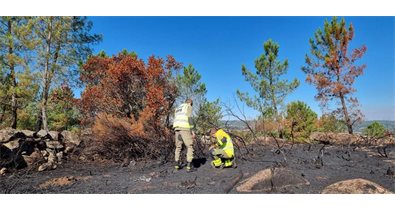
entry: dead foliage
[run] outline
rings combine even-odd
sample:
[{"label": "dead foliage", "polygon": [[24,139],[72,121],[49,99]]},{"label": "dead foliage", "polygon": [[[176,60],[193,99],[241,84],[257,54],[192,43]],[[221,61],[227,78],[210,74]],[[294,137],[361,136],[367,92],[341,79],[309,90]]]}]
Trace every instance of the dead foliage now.
[{"label": "dead foliage", "polygon": [[66,177],[62,177],[50,179],[42,183],[38,186],[40,190],[41,189],[47,189],[51,187],[58,187],[67,186],[72,184],[80,180],[85,181],[86,181],[92,178],[91,176],[78,177],[68,176],[64,176]]},{"label": "dead foliage", "polygon": [[94,138],[91,145],[97,154],[105,158],[121,161],[127,158],[137,159],[142,158],[167,159],[171,156],[174,143],[169,124],[169,117],[172,113],[172,109],[178,93],[176,86],[173,80],[175,71],[179,70],[182,65],[169,55],[167,59],[151,56],[146,62],[132,53],[121,53],[112,57],[102,56],[93,56],[84,64],[80,80],[87,86],[82,94],[81,107],[84,118],[83,123],[87,126],[92,126]]},{"label": "dead foliage", "polygon": [[133,122],[132,119],[126,118],[122,118],[107,114],[102,113],[98,115],[92,128],[94,137],[93,142],[95,152],[104,158],[119,161],[144,158],[155,159],[163,158],[168,159],[172,150],[173,143],[172,138],[170,133],[165,133],[165,135],[161,135],[155,134],[159,131],[151,131],[153,135],[149,136],[144,131],[141,124]]}]

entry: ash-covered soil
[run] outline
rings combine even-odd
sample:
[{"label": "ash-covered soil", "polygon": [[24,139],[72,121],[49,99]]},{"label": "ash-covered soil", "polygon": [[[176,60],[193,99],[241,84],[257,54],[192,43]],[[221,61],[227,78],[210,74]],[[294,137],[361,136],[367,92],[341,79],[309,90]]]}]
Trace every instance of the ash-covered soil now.
[{"label": "ash-covered soil", "polygon": [[336,182],[348,179],[361,178],[375,182],[391,191],[395,192],[394,172],[395,168],[395,146],[389,146],[386,150],[387,157],[380,155],[377,151],[377,147],[353,147],[349,149],[342,146],[325,146],[325,149],[320,151],[321,145],[312,145],[309,149],[309,145],[294,145],[291,150],[290,145],[284,149],[286,162],[282,153],[276,152],[276,147],[268,147],[254,146],[251,153],[256,155],[243,155],[244,159],[239,156],[237,160],[238,168],[222,169],[215,169],[210,166],[210,159],[206,160],[202,158],[196,163],[198,167],[196,171],[188,173],[184,170],[174,171],[172,163],[162,163],[155,161],[145,163],[141,162],[124,167],[117,164],[91,163],[80,163],[68,161],[61,165],[56,170],[40,172],[33,171],[26,169],[0,176],[0,193],[167,193],[238,193],[236,188],[260,170],[276,167],[284,167],[288,170],[293,172],[293,176],[299,176],[309,181],[309,185],[280,188],[275,187],[261,193],[319,193],[327,186]]}]

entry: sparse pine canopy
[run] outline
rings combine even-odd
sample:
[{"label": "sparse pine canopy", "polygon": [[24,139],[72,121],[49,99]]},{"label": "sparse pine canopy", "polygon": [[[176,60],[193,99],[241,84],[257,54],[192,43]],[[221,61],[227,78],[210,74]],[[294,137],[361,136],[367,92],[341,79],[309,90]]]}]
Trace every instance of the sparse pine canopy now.
[{"label": "sparse pine canopy", "polygon": [[219,104],[219,99],[212,102],[208,101],[206,97],[207,90],[205,83],[201,81],[201,74],[190,64],[183,69],[183,73],[178,75],[176,80],[179,93],[179,97],[178,98],[179,102],[184,102],[186,98],[191,98],[193,101],[193,110],[194,114],[193,119],[197,133],[205,133],[209,129],[214,126],[219,126],[222,116],[221,111],[221,107]]},{"label": "sparse pine canopy", "polygon": [[248,70],[244,64],[242,67],[242,73],[246,81],[248,81],[256,93],[257,94],[251,97],[248,93],[244,93],[239,90],[237,92],[239,99],[244,102],[249,106],[255,109],[261,113],[261,115],[271,115],[277,118],[279,109],[283,104],[285,97],[296,89],[299,85],[299,81],[296,79],[289,81],[280,77],[287,73],[288,65],[288,60],[282,61],[278,60],[279,46],[276,42],[269,40],[264,43],[264,52],[255,62],[256,73],[254,73]]},{"label": "sparse pine canopy", "polygon": [[305,61],[306,65],[301,69],[307,74],[306,81],[316,87],[318,92],[316,97],[324,108],[328,108],[330,101],[334,101],[340,104],[334,111],[335,114],[343,119],[348,128],[349,134],[353,133],[353,126],[355,122],[362,120],[363,115],[358,108],[358,99],[352,96],[356,90],[353,86],[356,78],[363,74],[366,65],[357,65],[356,61],[360,59],[365,53],[367,49],[364,45],[351,51],[348,44],[354,39],[354,29],[352,23],[347,27],[344,17],[340,22],[335,16],[330,22],[325,21],[323,30],[319,28],[315,33],[314,38],[310,40],[310,55],[306,55]]},{"label": "sparse pine canopy", "polygon": [[195,107],[199,107],[200,103],[204,98],[204,97],[207,92],[206,86],[205,85],[201,80],[201,76],[199,72],[190,64],[186,67],[184,67],[182,75],[181,74],[177,75],[177,85],[179,92],[179,98],[181,102],[185,101],[185,99],[190,98],[194,101],[194,103]]}]

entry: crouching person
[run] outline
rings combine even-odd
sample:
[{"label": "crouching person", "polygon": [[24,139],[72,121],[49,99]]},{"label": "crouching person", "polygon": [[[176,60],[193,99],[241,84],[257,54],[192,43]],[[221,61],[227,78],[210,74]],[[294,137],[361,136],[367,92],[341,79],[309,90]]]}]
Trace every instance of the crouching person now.
[{"label": "crouching person", "polygon": [[235,167],[236,167],[235,160],[233,143],[230,137],[224,130],[220,129],[217,129],[219,130],[212,128],[209,135],[215,139],[215,144],[211,147],[210,148],[210,152],[213,158],[211,165],[216,168]]}]

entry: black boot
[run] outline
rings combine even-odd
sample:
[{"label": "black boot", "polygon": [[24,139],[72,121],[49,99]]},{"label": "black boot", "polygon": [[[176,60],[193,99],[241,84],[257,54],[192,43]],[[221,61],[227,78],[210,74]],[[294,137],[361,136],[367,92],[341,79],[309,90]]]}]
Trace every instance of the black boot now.
[{"label": "black boot", "polygon": [[196,170],[193,166],[194,165],[190,162],[188,162],[186,168],[187,172],[192,172]]},{"label": "black boot", "polygon": [[182,168],[180,161],[176,161],[175,165],[175,169],[178,170]]}]

